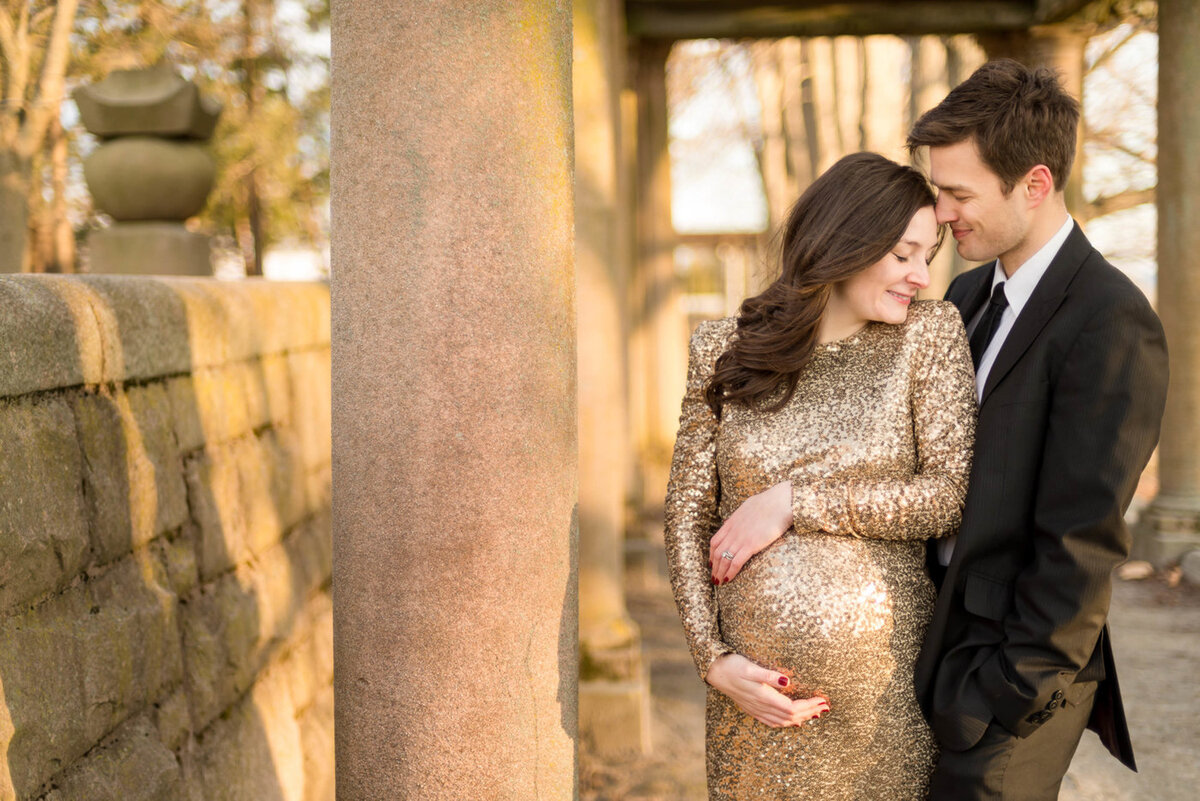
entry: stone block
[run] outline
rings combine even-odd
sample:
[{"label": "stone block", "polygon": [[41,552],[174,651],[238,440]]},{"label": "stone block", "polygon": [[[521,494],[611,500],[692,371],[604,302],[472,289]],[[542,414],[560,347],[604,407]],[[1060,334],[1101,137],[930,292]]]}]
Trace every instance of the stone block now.
[{"label": "stone block", "polygon": [[198,732],[206,727],[250,687],[265,661],[262,627],[263,616],[250,567],[244,566],[200,587],[186,599],[182,612],[183,646],[188,656],[188,670],[185,680],[192,720],[192,730]]},{"label": "stone block", "polygon": [[92,307],[105,341],[105,380],[116,382],[152,379],[189,372],[192,368],[192,345],[186,309],[174,287],[165,279],[128,275],[88,275],[64,279],[76,282],[90,290]]},{"label": "stone block", "polygon": [[284,541],[283,546],[286,550],[297,590],[306,597],[330,582],[332,570],[332,550],[331,515],[326,512],[310,519],[295,528]]},{"label": "stone block", "polygon": [[331,463],[310,470],[305,477],[306,496],[309,512],[318,513],[330,510],[332,501],[332,490],[331,486],[332,472]]},{"label": "stone block", "polygon": [[1200,549],[1194,549],[1185,553],[1181,560],[1181,567],[1184,578],[1193,585],[1200,586]]},{"label": "stone block", "polygon": [[[167,275],[207,276],[213,275],[212,244],[209,235],[187,230],[183,223],[154,220],[140,216],[148,210],[144,200],[150,200],[144,193],[126,198],[111,196],[105,199],[112,204],[103,210],[129,217],[127,222],[119,220],[109,227],[89,231],[86,242],[90,274],[114,274],[144,277]],[[163,140],[143,140],[136,145],[151,149],[155,161],[181,163],[187,161],[192,170],[203,167],[206,154],[201,148]],[[120,150],[134,142],[125,141],[114,143],[116,147],[95,150],[84,163],[85,169],[94,173],[101,170],[111,171],[113,158],[122,156]],[[193,195],[200,188],[192,186]]]},{"label": "stone block", "polygon": [[172,428],[172,410],[166,387],[161,383],[152,383],[123,390],[79,393],[71,398],[83,454],[87,500],[97,558],[104,564],[144,545],[163,532],[179,527],[189,517],[182,463]]},{"label": "stone block", "polygon": [[5,311],[0,326],[0,396],[14,396],[39,391],[106,382],[142,380],[190,373],[193,369],[218,366],[297,349],[328,346],[330,339],[329,285],[317,282],[220,281],[210,278],[149,277],[132,275],[90,275],[86,276],[6,276],[0,279],[0,305]]},{"label": "stone block", "polygon": [[330,351],[325,349],[289,354],[288,361],[292,384],[293,416],[293,426],[300,439],[305,468],[309,468],[328,463],[331,458],[331,399],[330,378],[331,374]]},{"label": "stone block", "polygon": [[197,737],[196,747],[184,756],[190,762],[194,779],[202,788],[200,796],[208,801],[261,801],[265,799],[303,800],[305,782],[304,759],[300,730],[286,684],[277,674],[268,672],[256,683],[251,691]]},{"label": "stone block", "polygon": [[186,742],[191,732],[191,720],[186,693],[182,688],[170,694],[154,705],[152,716],[161,742],[169,750],[178,751]]},{"label": "stone block", "polygon": [[579,683],[579,727],[580,737],[594,754],[606,756],[636,755],[648,753],[651,747],[650,732],[650,692],[648,679],[644,674],[630,681],[584,681]]},{"label": "stone block", "polygon": [[265,391],[268,408],[269,421],[278,426],[286,425],[291,419],[292,407],[290,378],[286,356],[282,354],[263,355],[263,357],[252,367],[252,377],[261,383]]},{"label": "stone block", "polygon": [[172,422],[179,452],[186,455],[203,447],[206,442],[205,429],[200,415],[200,411],[193,379],[191,375],[167,379],[166,386],[171,405]]},{"label": "stone block", "polygon": [[297,710],[301,713],[311,705],[319,702],[324,693],[332,691],[333,672],[332,631],[332,604],[330,594],[322,592],[310,598],[297,623],[293,641],[288,644],[282,665],[289,681],[292,698]]},{"label": "stone block", "polygon": [[0,307],[5,311],[0,317],[0,398],[97,382],[102,379],[104,358],[101,332],[89,301],[90,291],[59,276],[20,276],[0,276]]},{"label": "stone block", "polygon": [[41,595],[66,586],[89,560],[89,536],[82,487],[83,465],[76,437],[76,425],[67,402],[59,397],[0,401],[0,507],[0,611],[7,610]]},{"label": "stone block", "polygon": [[153,546],[163,567],[171,591],[179,597],[184,597],[191,593],[199,582],[199,574],[197,564],[196,544],[198,539],[198,529],[195,524],[189,521],[176,535],[161,538],[155,542]]},{"label": "stone block", "polygon": [[192,387],[196,403],[196,408],[206,444],[223,443],[249,434],[253,429],[246,396],[244,376],[237,365],[196,370],[192,376]]},{"label": "stone block", "polygon": [[336,794],[335,780],[334,699],[332,685],[328,685],[309,707],[302,712],[298,719],[303,754],[305,779],[304,796],[305,801],[334,801]]},{"label": "stone block", "polygon": [[222,366],[269,354],[329,343],[329,292],[327,284],[311,282],[279,282],[252,279],[236,282],[221,282],[213,280],[176,278],[162,279],[176,290],[186,309],[192,347],[192,367],[199,368]]},{"label": "stone block", "polygon": [[208,580],[255,554],[261,554],[281,540],[286,529],[310,515],[308,498],[311,488],[300,466],[300,445],[292,435],[281,436],[268,429],[259,436],[249,436],[208,448],[188,458],[185,469],[192,513],[199,527],[198,560],[202,578]]},{"label": "stone block", "polygon": [[180,797],[182,791],[180,766],[174,754],[163,744],[153,723],[143,715],[127,722],[79,761],[54,779],[54,787],[42,801],[171,801]]},{"label": "stone block", "polygon": [[313,490],[304,468],[300,440],[293,430],[285,428],[265,431],[260,437],[260,443],[267,466],[270,483],[270,492],[281,527],[285,530],[289,530],[316,510],[310,497]]},{"label": "stone block", "polygon": [[156,561],[143,551],[119,562],[101,576],[78,584],[33,609],[0,622],[0,684],[4,695],[0,710],[0,775],[10,776],[17,798],[30,796],[61,769],[81,758],[111,730],[183,681],[183,662],[178,631],[176,598],[164,588],[165,580]]},{"label": "stone block", "polygon": [[230,444],[208,448],[185,459],[185,475],[191,512],[197,526],[196,554],[199,574],[202,581],[207,581],[233,568],[242,557],[245,549],[245,516],[240,501],[240,486],[235,452]]},{"label": "stone block", "polygon": [[271,439],[252,436],[234,443],[237,461],[240,490],[240,499],[246,523],[244,543],[251,554],[261,554],[282,540],[285,529],[279,504],[286,499],[288,491],[278,487],[275,478],[276,471],[285,467],[283,475],[287,476],[288,462],[280,463],[277,459],[278,454],[271,446]]},{"label": "stone block", "polygon": [[272,423],[267,387],[261,366],[261,356],[229,367],[236,372],[241,385],[241,391],[245,406],[248,425],[251,431],[259,431]]}]

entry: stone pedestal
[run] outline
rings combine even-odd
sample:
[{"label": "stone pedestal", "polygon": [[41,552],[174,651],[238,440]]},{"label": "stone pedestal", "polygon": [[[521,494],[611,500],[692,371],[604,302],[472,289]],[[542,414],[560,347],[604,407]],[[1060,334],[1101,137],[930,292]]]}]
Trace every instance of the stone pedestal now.
[{"label": "stone pedestal", "polygon": [[575,791],[578,653],[576,474],[577,450],[571,87],[571,5],[454,0],[402,11],[391,0],[346,0],[332,5],[333,394],[335,735],[337,797],[356,801],[571,798]]},{"label": "stone pedestal", "polygon": [[1200,217],[1200,88],[1194,78],[1200,71],[1200,54],[1193,45],[1200,34],[1200,8],[1186,0],[1162,0],[1159,5],[1159,97],[1165,101],[1158,104],[1158,176],[1157,199],[1158,227],[1158,278],[1157,309],[1166,332],[1170,361],[1170,384],[1158,453],[1160,493],[1142,517],[1136,546],[1140,556],[1160,566],[1177,561],[1188,551],[1200,547],[1200,335],[1194,311],[1200,300],[1200,274],[1195,267],[1195,254],[1200,251],[1200,232],[1195,223]]},{"label": "stone pedestal", "polygon": [[86,128],[104,140],[84,161],[84,174],[96,206],[116,220],[110,228],[92,232],[88,239],[88,267],[94,273],[211,275],[208,237],[185,230],[184,221],[202,210],[215,179],[215,163],[205,144],[213,133],[220,111],[220,105],[200,95],[197,86],[177,75],[167,63],[143,70],[117,70],[98,83],[79,87],[73,94]]},{"label": "stone pedestal", "polygon": [[90,232],[88,238],[89,272],[148,275],[211,275],[210,238],[204,234],[187,231],[182,224],[166,222],[129,222]]}]

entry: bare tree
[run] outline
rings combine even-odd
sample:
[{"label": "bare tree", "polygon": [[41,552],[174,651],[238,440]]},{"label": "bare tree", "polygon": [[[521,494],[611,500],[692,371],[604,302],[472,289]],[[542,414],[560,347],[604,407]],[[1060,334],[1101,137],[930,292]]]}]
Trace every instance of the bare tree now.
[{"label": "bare tree", "polygon": [[0,272],[14,272],[28,269],[31,258],[27,248],[28,208],[35,157],[43,150],[52,120],[58,117],[63,97],[71,34],[79,1],[3,0],[0,10],[0,70],[3,80],[3,104],[0,108]]}]

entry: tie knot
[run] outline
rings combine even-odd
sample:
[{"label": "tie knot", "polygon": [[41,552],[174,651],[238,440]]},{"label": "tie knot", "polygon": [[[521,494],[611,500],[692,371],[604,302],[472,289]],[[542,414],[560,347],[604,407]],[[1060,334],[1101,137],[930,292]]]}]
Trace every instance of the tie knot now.
[{"label": "tie knot", "polygon": [[993,289],[990,300],[990,304],[998,307],[1002,309],[1008,306],[1008,302],[1004,291],[1005,282],[999,282]]}]

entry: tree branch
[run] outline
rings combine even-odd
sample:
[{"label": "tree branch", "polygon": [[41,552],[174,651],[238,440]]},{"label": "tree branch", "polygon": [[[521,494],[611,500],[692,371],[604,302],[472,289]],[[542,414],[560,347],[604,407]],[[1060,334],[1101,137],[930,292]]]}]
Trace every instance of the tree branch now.
[{"label": "tree branch", "polygon": [[29,155],[41,147],[51,116],[60,113],[66,67],[69,56],[69,41],[79,0],[59,0],[49,43],[35,100],[31,105],[20,141],[21,150]]},{"label": "tree branch", "polygon": [[1088,130],[1088,139],[1092,142],[1125,154],[1149,165],[1156,166],[1156,158],[1148,154],[1134,149],[1120,142],[1117,135],[1108,129]]},{"label": "tree branch", "polygon": [[1121,40],[1111,46],[1100,54],[1096,59],[1085,71],[1085,75],[1090,74],[1102,66],[1109,60],[1122,48],[1127,44],[1138,34],[1142,32],[1141,27],[1133,26]]},{"label": "tree branch", "polygon": [[1089,215],[1089,219],[1093,219],[1148,203],[1153,203],[1156,199],[1156,187],[1126,190],[1113,195],[1099,197],[1087,204]]}]

